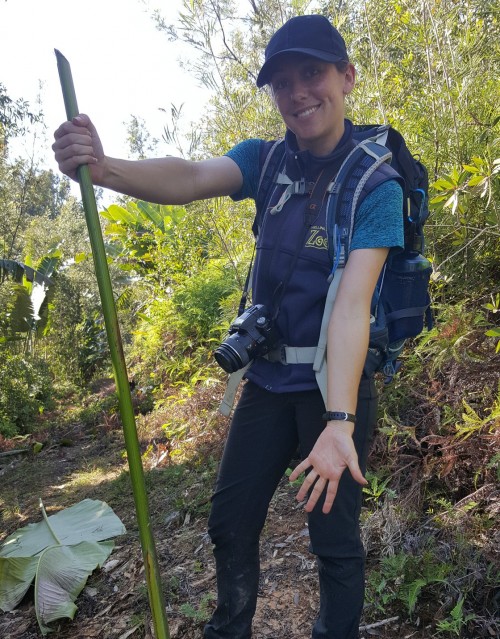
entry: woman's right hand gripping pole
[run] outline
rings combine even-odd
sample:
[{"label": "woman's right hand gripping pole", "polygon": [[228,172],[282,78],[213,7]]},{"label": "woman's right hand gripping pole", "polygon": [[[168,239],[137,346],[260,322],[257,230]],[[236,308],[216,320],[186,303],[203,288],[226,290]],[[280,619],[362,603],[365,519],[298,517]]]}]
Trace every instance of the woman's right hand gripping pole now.
[{"label": "woman's right hand gripping pole", "polygon": [[106,159],[101,142],[96,129],[88,116],[84,114],[80,114],[69,121],[64,122],[54,133],[55,141],[52,146],[60,171],[75,181],[78,166],[89,164],[92,180],[95,184],[102,184],[104,177]]},{"label": "woman's right hand gripping pole", "polygon": [[105,155],[99,136],[88,115],[80,114],[70,121],[65,122],[54,132],[55,141],[52,147],[57,162],[62,173],[75,180],[78,167],[87,163],[94,184],[140,199],[156,203],[174,205],[184,205],[197,200],[234,194],[242,187],[243,177],[238,165],[227,156],[206,159],[201,161],[192,161],[171,156],[154,158],[143,160],[125,160]]}]

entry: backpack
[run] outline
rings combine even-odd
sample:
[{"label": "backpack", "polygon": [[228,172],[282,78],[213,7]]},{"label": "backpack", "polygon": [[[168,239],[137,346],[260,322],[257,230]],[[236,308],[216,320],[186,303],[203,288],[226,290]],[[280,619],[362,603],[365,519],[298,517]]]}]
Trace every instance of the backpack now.
[{"label": "backpack", "polygon": [[[361,200],[364,188],[378,168],[383,171],[384,164],[389,164],[402,178],[403,194],[404,250],[390,255],[383,268],[372,299],[369,348],[364,370],[367,375],[382,371],[385,383],[390,383],[401,364],[398,359],[407,339],[418,336],[425,326],[432,329],[433,321],[430,305],[429,282],[433,267],[423,255],[425,247],[423,227],[428,217],[428,175],[425,166],[411,154],[401,134],[388,125],[353,125],[353,141],[357,144],[342,164],[334,181],[329,188],[330,194],[328,203],[326,228],[329,254],[332,261],[331,285],[325,308],[317,355],[314,363],[315,371],[322,367],[321,361],[326,353],[326,331],[341,273],[348,257],[355,211]],[[284,165],[284,139],[274,142],[263,159],[256,204],[256,216],[252,229],[257,236],[275,184],[288,184],[283,203],[298,189],[283,177],[281,170]]]},{"label": "backpack", "polygon": [[[334,180],[326,189],[329,193],[326,218],[327,239],[332,268],[317,348],[283,346],[264,355],[268,359],[290,363],[312,363],[320,390],[326,403],[326,371],[327,329],[337,290],[348,257],[355,211],[365,195],[377,184],[377,175],[383,174],[380,183],[389,177],[396,177],[390,167],[402,178],[403,196],[404,248],[402,252],[389,255],[378,280],[371,303],[370,334],[368,351],[364,367],[365,375],[382,372],[386,384],[390,383],[402,364],[398,359],[407,339],[419,336],[425,325],[429,331],[433,325],[429,291],[429,282],[432,271],[431,263],[422,255],[425,247],[423,227],[428,217],[428,175],[425,166],[410,153],[402,135],[388,125],[353,125],[353,140],[356,144],[342,164]],[[285,185],[282,195],[274,208],[278,211],[294,193],[304,193],[304,181],[293,182],[282,172],[285,162],[284,138],[264,146],[265,155],[261,159],[261,169],[256,200],[256,214],[252,228],[256,238],[275,187]],[[248,365],[230,375],[226,391],[219,409],[222,414],[229,415],[232,409],[237,388]],[[240,306],[240,315],[244,310],[252,265],[251,263]]]}]

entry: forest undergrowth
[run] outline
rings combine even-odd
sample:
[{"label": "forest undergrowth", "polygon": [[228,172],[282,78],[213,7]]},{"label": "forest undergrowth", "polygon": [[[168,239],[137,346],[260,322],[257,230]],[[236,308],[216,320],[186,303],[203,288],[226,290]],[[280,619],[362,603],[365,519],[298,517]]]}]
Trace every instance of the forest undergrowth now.
[{"label": "forest undergrowth", "polygon": [[[381,391],[378,429],[371,452],[362,515],[362,537],[367,553],[366,600],[361,637],[409,638],[460,637],[471,639],[498,636],[499,584],[498,580],[499,508],[500,358],[480,329],[461,332],[458,316],[451,317],[439,327],[439,339],[429,339],[406,354],[403,373]],[[152,637],[152,632],[142,562],[114,386],[110,379],[94,380],[86,398],[66,396],[54,410],[43,415],[32,435],[1,441],[3,453],[17,448],[28,452],[7,458],[2,468],[2,538],[24,524],[39,520],[38,501],[41,497],[49,514],[88,497],[106,500],[128,528],[105,566],[93,574],[79,599],[76,620],[59,624],[59,637]],[[215,571],[206,529],[212,488],[229,421],[216,412],[223,390],[222,382],[198,385],[191,393],[167,386],[153,398],[136,385],[133,390],[138,432],[172,638],[201,638],[203,625],[215,604]],[[284,477],[272,502],[261,545],[262,573],[254,632],[257,639],[292,639],[306,636],[317,612],[318,598],[314,559],[308,551],[307,521],[302,506],[295,501],[296,488]],[[17,610],[0,616],[0,635],[15,639],[33,639],[39,636],[30,592]]]}]

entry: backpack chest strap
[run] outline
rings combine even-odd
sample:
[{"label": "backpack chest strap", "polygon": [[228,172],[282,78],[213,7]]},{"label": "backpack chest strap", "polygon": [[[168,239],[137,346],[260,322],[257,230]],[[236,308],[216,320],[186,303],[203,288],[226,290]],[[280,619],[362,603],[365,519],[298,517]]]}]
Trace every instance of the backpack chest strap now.
[{"label": "backpack chest strap", "polygon": [[315,360],[317,348],[316,346],[310,347],[295,347],[283,345],[262,356],[270,362],[279,362],[284,365],[293,364],[312,364]]},{"label": "backpack chest strap", "polygon": [[279,173],[276,179],[276,185],[285,185],[286,187],[277,203],[269,211],[271,215],[275,215],[281,211],[286,203],[292,196],[297,194],[302,195],[306,193],[306,183],[304,179],[293,181],[284,173]]},{"label": "backpack chest strap", "polygon": [[[329,287],[322,322],[318,346],[310,347],[296,347],[284,345],[269,352],[264,358],[272,362],[279,362],[284,365],[291,364],[313,364],[313,368],[319,388],[321,392],[326,406],[327,398],[327,378],[326,355],[328,325],[337,291],[343,272],[343,268],[338,268]],[[229,415],[233,407],[238,386],[250,364],[230,375],[225,394],[219,409],[223,415]]]},{"label": "backpack chest strap", "polygon": [[339,286],[343,273],[343,268],[337,268],[330,284],[326,298],[319,339],[317,347],[298,347],[282,346],[267,354],[265,358],[271,361],[278,361],[284,364],[313,364],[313,368],[319,388],[322,394],[325,404],[327,403],[327,368],[326,363],[328,326]]}]

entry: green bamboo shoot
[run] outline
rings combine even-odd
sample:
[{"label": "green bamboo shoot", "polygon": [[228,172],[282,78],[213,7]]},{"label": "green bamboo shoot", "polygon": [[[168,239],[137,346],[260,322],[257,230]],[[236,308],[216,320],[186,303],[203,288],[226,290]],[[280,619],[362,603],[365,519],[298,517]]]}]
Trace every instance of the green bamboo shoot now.
[{"label": "green bamboo shoot", "polygon": [[[115,304],[93,187],[88,166],[82,164],[77,172],[90,239],[98,284],[116,384],[132,485],[150,603],[154,626],[157,639],[170,639],[162,591],[159,569],[151,527],[144,475],[129,384]],[[79,113],[69,62],[59,51],[55,50],[61,86],[68,120],[70,120]]]}]

